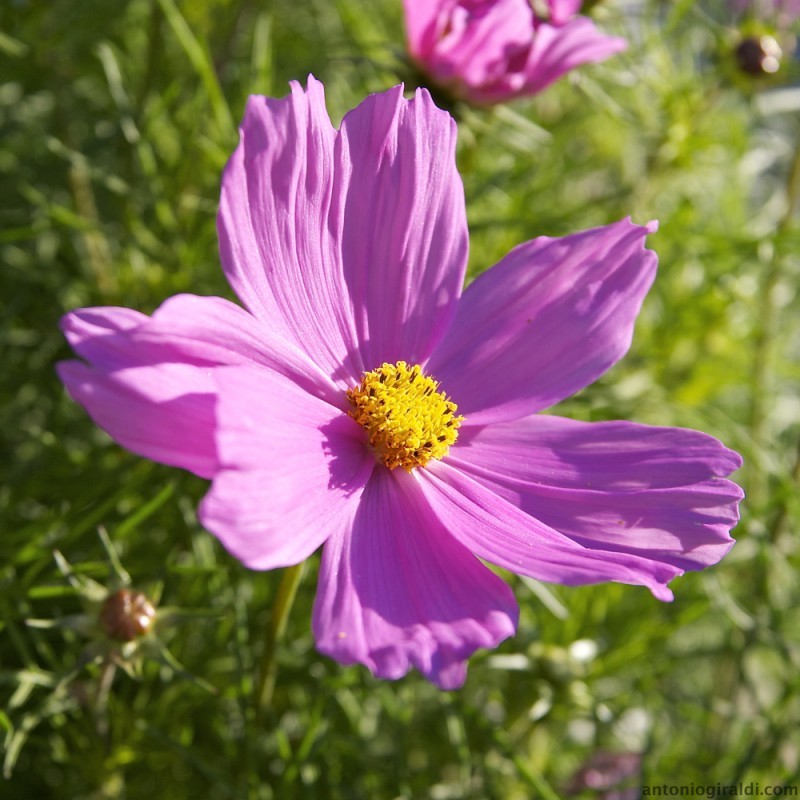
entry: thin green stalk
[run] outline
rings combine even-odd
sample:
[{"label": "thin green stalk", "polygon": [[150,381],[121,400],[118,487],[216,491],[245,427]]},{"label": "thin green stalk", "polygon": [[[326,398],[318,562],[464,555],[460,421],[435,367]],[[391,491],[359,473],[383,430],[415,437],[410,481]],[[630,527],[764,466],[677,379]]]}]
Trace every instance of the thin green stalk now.
[{"label": "thin green stalk", "polygon": [[[752,395],[750,410],[750,430],[756,453],[763,452],[766,437],[767,409],[767,398],[771,397],[768,380],[772,364],[773,343],[778,330],[778,315],[775,303],[775,291],[781,276],[781,258],[773,245],[766,265],[760,296],[760,303],[762,324],[756,335],[751,379]],[[776,226],[775,234],[780,235],[790,227],[800,202],[800,138],[796,144],[786,183],[786,209]],[[765,499],[766,487],[761,466],[756,463],[751,470],[749,495],[752,506],[757,509]]]},{"label": "thin green stalk", "polygon": [[[789,514],[788,499],[784,496],[779,504],[772,527],[772,540],[777,541],[781,538],[785,530],[789,520]],[[800,439],[798,439],[793,467],[789,476],[791,482],[795,484],[800,484]]]},{"label": "thin green stalk", "polygon": [[204,88],[220,133],[226,141],[235,142],[237,129],[214,66],[208,46],[196,36],[179,9],[174,0],[158,0],[162,11],[177,40],[183,49]]},{"label": "thin green stalk", "polygon": [[[756,515],[764,510],[767,502],[768,485],[762,455],[767,448],[768,405],[773,395],[769,382],[773,369],[773,352],[775,339],[779,331],[775,291],[781,277],[782,258],[773,245],[766,263],[760,290],[759,304],[762,321],[755,338],[751,371],[751,396],[749,414],[749,425],[753,447],[753,458],[747,469],[747,502]],[[722,674],[717,682],[717,696],[724,698],[735,697],[743,689],[753,697],[752,689],[748,684],[743,656],[759,645],[762,633],[757,625],[743,631],[739,646],[733,645],[735,657],[727,660],[731,668],[727,674]],[[776,237],[787,230],[791,225],[800,200],[800,139],[798,139],[785,185],[786,209],[777,222],[774,233]],[[756,589],[749,608],[766,608],[772,616],[770,581],[769,541],[761,541],[754,564],[753,585]],[[788,512],[787,499],[783,496],[778,502],[772,524],[768,528],[772,542],[776,541],[784,525]],[[721,727],[717,730],[722,742],[730,742],[728,728],[719,717]],[[793,473],[795,480],[800,469],[800,443],[798,443],[798,456]]]},{"label": "thin green stalk", "polygon": [[559,796],[540,772],[525,758],[519,754],[518,750],[509,739],[508,734],[496,728],[493,732],[494,741],[501,749],[506,757],[510,759],[516,768],[520,777],[526,781],[533,790],[536,796],[542,800],[559,800]]},{"label": "thin green stalk", "polygon": [[256,693],[256,712],[258,717],[271,705],[277,672],[277,663],[276,658],[277,646],[284,634],[292,606],[303,575],[305,562],[286,568],[283,572],[267,630],[261,661]]}]

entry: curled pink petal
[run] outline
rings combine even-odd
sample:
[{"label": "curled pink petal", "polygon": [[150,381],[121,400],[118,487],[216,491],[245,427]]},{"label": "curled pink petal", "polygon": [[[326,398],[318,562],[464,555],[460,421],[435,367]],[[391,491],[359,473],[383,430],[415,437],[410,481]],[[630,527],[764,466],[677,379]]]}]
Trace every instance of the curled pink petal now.
[{"label": "curled pink petal", "polygon": [[599,551],[628,553],[677,566],[683,570],[699,570],[721,560],[734,543],[728,532],[738,522],[738,503],[743,496],[740,487],[724,478],[741,466],[741,458],[712,437],[693,430],[651,427],[625,422],[587,423],[542,415],[472,430],[453,450],[450,463],[540,521],[587,548]]},{"label": "curled pink petal", "polygon": [[427,366],[466,417],[464,425],[476,425],[526,416],[562,400],[597,379],[629,350],[634,322],[655,275],[657,256],[643,246],[645,238],[656,226],[638,226],[627,220],[558,239],[543,237],[519,246],[469,286],[460,304],[452,327]]},{"label": "curled pink petal", "polygon": [[397,679],[414,667],[442,689],[457,689],[465,680],[467,659],[477,648],[490,648],[514,633],[518,616],[517,606],[508,587],[450,535],[426,507],[413,478],[400,470],[396,473],[375,470],[352,526],[345,534],[332,536],[325,544],[312,626],[319,649],[345,664],[363,663],[378,677]]},{"label": "curled pink petal", "polygon": [[147,356],[131,352],[128,333],[149,322],[147,316],[131,309],[115,307],[82,308],[67,314],[61,319],[61,329],[69,343],[80,356],[90,362],[95,362],[101,367],[110,369],[148,362]]},{"label": "curled pink petal", "polygon": [[[509,90],[519,96],[538,93],[567,73],[585,64],[599,62],[627,48],[627,42],[621,38],[608,36],[600,32],[590,19],[578,16],[559,25],[544,23],[540,25],[520,72],[521,78],[507,84]],[[497,95],[497,89],[487,94],[487,98]]]},{"label": "curled pink petal", "polygon": [[684,571],[673,565],[626,553],[587,548],[532,516],[494,490],[487,488],[463,471],[444,462],[439,462],[422,473],[420,485],[433,512],[451,534],[476,555],[508,570],[544,581],[574,586],[610,581],[647,586],[659,600],[671,600],[673,596],[665,584]]}]

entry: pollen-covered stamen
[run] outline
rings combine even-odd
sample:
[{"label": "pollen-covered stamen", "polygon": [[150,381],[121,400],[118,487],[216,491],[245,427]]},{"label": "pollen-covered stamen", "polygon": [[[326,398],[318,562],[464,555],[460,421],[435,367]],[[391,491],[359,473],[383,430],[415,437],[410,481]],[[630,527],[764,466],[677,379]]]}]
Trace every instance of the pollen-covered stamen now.
[{"label": "pollen-covered stamen", "polygon": [[457,406],[438,390],[438,382],[424,374],[418,364],[410,367],[405,361],[394,364],[385,363],[378,368],[364,374],[361,385],[346,392],[352,407],[348,414],[366,430],[369,442],[379,460],[391,470],[401,466],[409,473],[414,467],[424,466],[432,459],[441,459],[458,437],[457,430],[463,420],[463,416],[456,416]]}]

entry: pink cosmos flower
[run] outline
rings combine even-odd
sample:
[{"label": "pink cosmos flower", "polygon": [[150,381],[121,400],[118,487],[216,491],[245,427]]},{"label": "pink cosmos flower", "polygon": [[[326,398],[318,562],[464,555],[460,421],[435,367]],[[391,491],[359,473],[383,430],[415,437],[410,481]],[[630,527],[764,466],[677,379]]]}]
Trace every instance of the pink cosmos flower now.
[{"label": "pink cosmos flower", "polygon": [[582,0],[541,0],[533,5],[527,0],[404,0],[409,53],[416,65],[436,83],[457,97],[475,104],[492,104],[539,92],[569,71],[585,63],[601,61],[627,47],[626,40],[601,34],[589,19],[578,14]]},{"label": "pink cosmos flower", "polygon": [[725,477],[740,465],[739,456],[705,433],[620,422],[585,423],[537,413],[594,381],[627,351],[638,311],[655,274],[657,256],[643,247],[648,227],[621,222],[558,239],[540,238],[519,246],[463,291],[468,240],[462,185],[455,166],[456,124],[422,89],[406,101],[401,86],[367,98],[334,129],[326,112],[322,85],[310,77],[306,92],[296,83],[286,99],[249,98],[238,146],[224,173],[218,225],[223,271],[245,308],[220,298],[179,295],[168,300],[150,317],[125,308],[87,308],[65,315],[62,329],[83,361],[64,361],[57,369],[69,392],[114,439],[136,453],[213,480],[198,516],[235,557],[256,570],[298,564],[323,545],[313,628],[319,649],[345,664],[364,663],[377,677],[398,678],[414,666],[439,687],[455,688],[465,680],[466,660],[477,648],[492,648],[515,631],[519,611],[509,587],[479,559],[540,580],[576,585],[608,581],[645,585],[658,599],[671,600],[670,579],[715,563],[728,551],[742,491]]}]

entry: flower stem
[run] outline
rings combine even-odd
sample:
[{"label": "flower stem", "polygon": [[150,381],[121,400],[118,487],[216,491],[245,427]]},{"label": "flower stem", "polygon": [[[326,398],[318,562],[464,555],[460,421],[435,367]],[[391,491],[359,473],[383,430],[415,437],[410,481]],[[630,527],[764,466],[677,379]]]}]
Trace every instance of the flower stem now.
[{"label": "flower stem", "polygon": [[305,562],[284,569],[273,607],[265,639],[256,691],[257,711],[258,716],[271,705],[277,672],[276,652],[278,643],[284,634],[289,616],[298,588],[303,576]]},{"label": "flower stem", "polygon": [[[768,403],[772,395],[769,379],[773,362],[773,351],[775,339],[779,329],[779,310],[776,306],[775,292],[782,275],[782,254],[775,252],[776,244],[774,238],[768,254],[759,300],[762,322],[754,341],[751,381],[752,389],[749,426],[757,457],[766,449],[767,431]],[[774,237],[778,237],[791,227],[800,202],[800,138],[796,143],[785,186],[786,207],[775,227]],[[767,489],[763,466],[758,463],[752,465],[748,491],[751,507],[760,508],[766,500]]]}]

